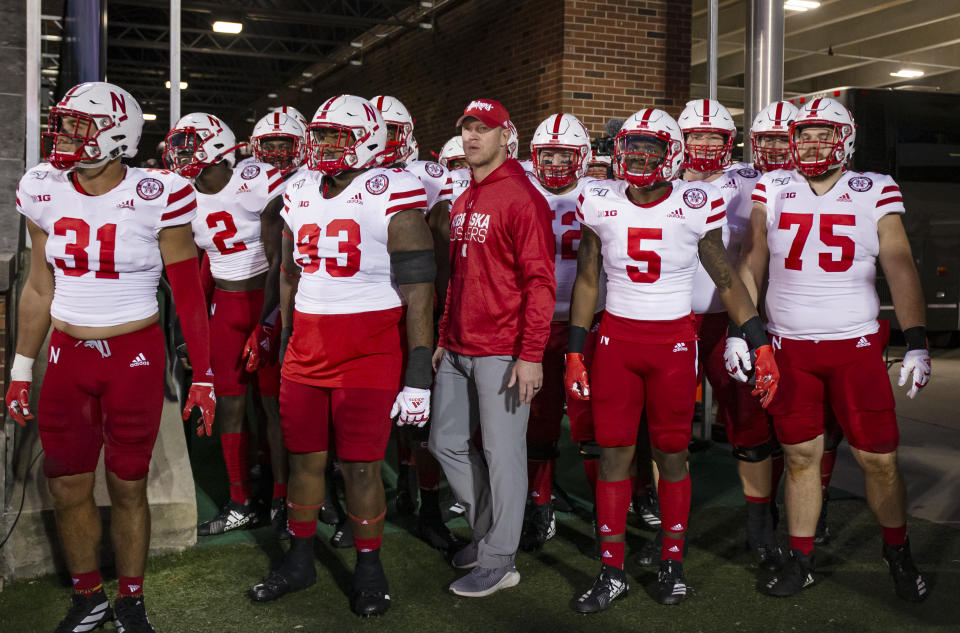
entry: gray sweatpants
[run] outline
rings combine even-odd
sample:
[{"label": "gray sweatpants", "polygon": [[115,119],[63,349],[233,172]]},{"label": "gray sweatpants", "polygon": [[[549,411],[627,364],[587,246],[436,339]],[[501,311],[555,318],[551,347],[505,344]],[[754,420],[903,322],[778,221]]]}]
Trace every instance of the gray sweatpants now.
[{"label": "gray sweatpants", "polygon": [[[457,499],[466,509],[466,516],[478,546],[478,564],[487,568],[498,568],[512,565],[519,543],[527,494],[527,468],[526,433],[530,407],[519,403],[518,387],[507,388],[514,363],[512,356],[470,357],[446,351],[437,373],[433,394],[429,448],[441,465]],[[481,430],[483,454],[477,450],[470,439],[479,425]]]}]

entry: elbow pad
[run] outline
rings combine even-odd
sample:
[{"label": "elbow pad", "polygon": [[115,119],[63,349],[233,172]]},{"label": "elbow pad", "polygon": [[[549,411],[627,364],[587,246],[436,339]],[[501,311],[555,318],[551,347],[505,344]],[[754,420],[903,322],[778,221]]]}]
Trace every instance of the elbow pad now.
[{"label": "elbow pad", "polygon": [[393,272],[395,281],[399,285],[426,283],[434,283],[437,270],[433,249],[429,250],[401,251],[390,253],[391,268]]}]

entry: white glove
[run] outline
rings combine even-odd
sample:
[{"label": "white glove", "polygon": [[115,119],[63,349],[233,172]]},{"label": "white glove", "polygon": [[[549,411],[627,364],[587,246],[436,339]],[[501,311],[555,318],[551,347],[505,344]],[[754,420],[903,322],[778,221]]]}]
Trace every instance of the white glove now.
[{"label": "white glove", "polygon": [[906,352],[902,362],[898,385],[902,387],[907,383],[908,378],[912,372],[913,380],[913,384],[907,392],[907,396],[912,399],[929,381],[931,373],[931,361],[928,350],[924,349],[915,349]]},{"label": "white glove", "polygon": [[429,421],[431,390],[405,386],[398,395],[391,410],[390,417],[397,418],[397,426],[408,424],[422,427]]},{"label": "white glove", "polygon": [[749,379],[746,373],[752,369],[752,364],[750,351],[746,341],[742,338],[736,337],[726,337],[724,356],[724,363],[726,371],[731,378],[740,382],[747,383]]}]

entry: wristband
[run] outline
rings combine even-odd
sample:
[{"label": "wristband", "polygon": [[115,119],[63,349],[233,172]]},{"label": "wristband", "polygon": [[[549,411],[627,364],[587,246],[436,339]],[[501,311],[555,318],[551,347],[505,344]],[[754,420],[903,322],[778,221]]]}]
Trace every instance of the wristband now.
[{"label": "wristband", "polygon": [[409,352],[405,376],[405,385],[411,387],[422,389],[430,389],[432,384],[432,353],[430,349],[424,346],[417,346]]},{"label": "wristband", "polygon": [[583,353],[588,332],[585,328],[578,326],[571,326],[569,332],[568,353]]},{"label": "wristband", "polygon": [[11,381],[19,381],[32,382],[33,376],[33,367],[35,359],[26,357],[18,353],[15,356],[11,367],[10,374]]},{"label": "wristband", "polygon": [[908,351],[919,349],[927,349],[927,343],[926,330],[925,326],[914,326],[903,331],[904,338],[907,345]]},{"label": "wristband", "polygon": [[744,340],[745,336],[742,330],[731,320],[728,325],[727,338],[740,338]]},{"label": "wristband", "polygon": [[754,316],[739,327],[743,332],[751,350],[755,350],[760,347],[769,344],[766,334],[764,325],[759,316]]}]

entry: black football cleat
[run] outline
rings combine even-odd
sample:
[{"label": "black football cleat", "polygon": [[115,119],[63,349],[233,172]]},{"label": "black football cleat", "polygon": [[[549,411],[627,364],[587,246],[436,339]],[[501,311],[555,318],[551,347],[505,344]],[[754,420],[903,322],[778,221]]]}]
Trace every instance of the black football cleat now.
[{"label": "black football cleat", "polygon": [[659,587],[656,599],[660,604],[669,605],[678,604],[687,597],[688,589],[684,579],[682,563],[669,559],[660,560],[660,569],[658,573],[658,579]]},{"label": "black football cleat", "polygon": [[902,546],[891,546],[884,543],[882,553],[883,560],[888,566],[893,579],[897,595],[904,600],[914,602],[922,602],[928,597],[928,589],[926,580],[913,562],[908,539]]},{"label": "black football cleat", "polygon": [[638,565],[645,566],[654,566],[660,559],[662,548],[662,540],[663,536],[661,531],[658,531],[653,540],[646,541],[635,556],[635,560]]},{"label": "black football cleat", "polygon": [[630,590],[624,571],[620,568],[603,564],[591,588],[574,601],[573,609],[580,613],[596,613],[607,609],[613,601],[626,594]]},{"label": "black football cleat", "polygon": [[103,627],[105,623],[112,620],[113,614],[109,601],[102,589],[90,595],[82,595],[74,593],[72,597],[72,605],[66,616],[59,624],[54,633],[79,633],[89,631]]},{"label": "black football cleat", "polygon": [[661,526],[660,511],[659,502],[655,492],[652,490],[646,493],[634,494],[632,500],[632,506],[635,513],[640,519],[642,523],[646,528],[654,530],[659,530]]},{"label": "black football cleat", "polygon": [[242,504],[230,499],[218,515],[214,518],[197,526],[198,536],[216,535],[239,529],[245,529],[253,526],[257,514],[250,504]]},{"label": "black football cleat", "polygon": [[336,527],[334,533],[330,538],[330,545],[336,548],[352,548],[354,544],[351,521],[345,517]]},{"label": "black football cleat", "polygon": [[767,594],[776,597],[787,597],[795,595],[805,588],[812,586],[816,582],[813,572],[813,554],[805,555],[797,550],[792,550],[783,567],[767,583],[764,588]]},{"label": "black football cleat", "polygon": [[556,535],[556,520],[552,503],[548,502],[543,504],[528,506],[527,519],[524,523],[519,544],[521,550],[531,552],[540,549],[547,541]]},{"label": "black football cleat", "polygon": [[285,498],[280,497],[272,500],[270,511],[270,520],[273,532],[277,538],[282,539],[290,538],[287,529],[287,507]]},{"label": "black football cleat", "polygon": [[384,614],[390,607],[390,597],[388,583],[381,564],[378,560],[376,563],[366,564],[358,564],[355,568],[352,580],[351,608],[355,614],[365,617]]},{"label": "black football cleat", "polygon": [[116,599],[114,610],[114,625],[117,633],[156,633],[148,619],[142,597],[127,596]]},{"label": "black football cleat", "polygon": [[748,541],[746,545],[753,555],[759,568],[769,571],[778,571],[784,566],[784,556],[781,547],[775,543],[770,544],[766,543],[752,544]]},{"label": "black football cleat", "polygon": [[267,577],[248,591],[248,597],[255,602],[266,602],[275,600],[287,594],[305,589],[315,584],[317,575],[313,557],[313,538],[298,538],[294,537],[281,565],[277,570],[270,571]]}]

